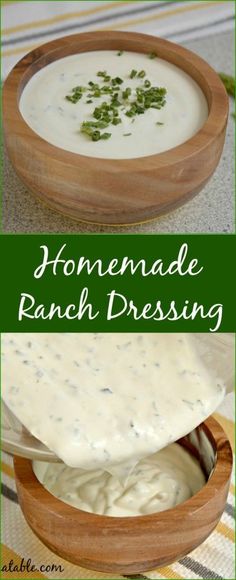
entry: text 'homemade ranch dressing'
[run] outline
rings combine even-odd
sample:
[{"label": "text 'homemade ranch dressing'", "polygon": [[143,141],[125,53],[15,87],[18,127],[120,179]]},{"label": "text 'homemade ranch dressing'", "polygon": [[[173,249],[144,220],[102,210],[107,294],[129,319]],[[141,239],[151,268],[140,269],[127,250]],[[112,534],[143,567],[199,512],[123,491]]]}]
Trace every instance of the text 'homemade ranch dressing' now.
[{"label": "text 'homemade ranch dressing'", "polygon": [[62,464],[43,464],[39,462],[34,462],[34,470],[37,477],[50,492],[63,501],[75,507],[88,512],[112,516],[128,516],[143,515],[162,511],[172,508],[186,500],[199,491],[205,483],[205,477],[197,460],[178,444],[174,443],[155,454],[139,462],[134,469],[124,485],[113,475],[105,471],[94,470],[88,471],[68,467]]},{"label": "text 'homemade ranch dressing'", "polygon": [[[48,65],[36,73],[27,84],[20,99],[20,112],[27,123],[37,134],[50,143],[60,148],[87,156],[116,159],[140,157],[160,153],[181,144],[193,136],[202,127],[208,116],[208,106],[202,91],[195,81],[178,67],[160,58],[150,58],[146,55],[133,52],[101,51],[94,51],[65,57]],[[115,112],[117,121],[104,128],[104,122],[107,118],[107,114],[94,118],[93,113],[95,108],[110,102],[112,97],[112,108],[107,113]],[[99,126],[95,128],[97,141],[93,141],[88,134],[81,132],[81,124],[85,123],[98,122]],[[159,107],[155,93],[153,105],[148,108],[156,87],[164,88],[166,92],[163,106]],[[74,94],[80,100],[73,102],[67,99],[77,87]],[[112,88],[112,94],[102,92],[101,96],[97,96],[102,87],[102,91],[108,91]],[[146,91],[144,112],[142,98]],[[98,84],[98,91],[94,90],[94,84]],[[133,112],[135,100],[137,107]]]},{"label": "text 'homemade ranch dressing'", "polygon": [[88,333],[77,334],[29,333],[3,334],[2,347],[2,394],[7,405],[28,430],[56,453],[66,465],[90,470],[103,469],[116,472],[124,478],[128,476],[132,467],[140,460],[156,452],[190,432],[215,410],[222,400],[225,392],[223,384],[212,377],[201,362],[190,336],[186,334]]}]

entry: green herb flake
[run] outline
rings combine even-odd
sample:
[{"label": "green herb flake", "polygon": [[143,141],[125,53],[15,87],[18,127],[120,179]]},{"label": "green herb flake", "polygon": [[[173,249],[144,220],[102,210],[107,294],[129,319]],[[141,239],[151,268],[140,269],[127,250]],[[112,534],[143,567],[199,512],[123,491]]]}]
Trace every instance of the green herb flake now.
[{"label": "green herb flake", "polygon": [[156,125],[161,126],[165,124],[162,122],[157,122]]},{"label": "green herb flake", "polygon": [[155,59],[157,57],[157,53],[155,52],[151,52],[150,54],[149,52],[148,58],[151,59]]},{"label": "green herb flake", "polygon": [[120,77],[116,77],[111,80],[113,86],[114,85],[120,85],[124,82],[123,79],[120,78]]},{"label": "green herb flake", "polygon": [[137,74],[138,78],[143,78],[147,75],[146,74],[145,70],[141,70],[138,74],[138,76]]},{"label": "green herb flake", "polygon": [[101,134],[100,138],[104,140],[106,140],[110,138],[111,137],[111,133],[106,132],[106,133]]},{"label": "green herb flake", "polygon": [[96,141],[95,142],[100,140],[101,139],[101,135],[100,131],[97,130],[97,131],[92,132],[91,135],[92,141]]},{"label": "green herb flake", "polygon": [[226,90],[229,95],[235,97],[235,79],[233,76],[223,73],[219,72],[221,73],[218,73],[224,85]]},{"label": "green herb flake", "polygon": [[109,82],[111,79],[110,75],[108,75],[106,71],[98,71],[97,75],[98,77],[102,77],[104,82]]},{"label": "green herb flake", "polygon": [[[77,86],[72,89],[70,94],[64,97],[73,104],[77,103],[85,93],[85,103],[92,104],[94,99],[106,95],[107,100],[95,107],[92,113],[92,119],[84,121],[81,125],[80,131],[93,141],[106,140],[110,138],[112,134],[108,132],[101,132],[101,130],[107,128],[109,125],[118,126],[122,121],[119,115],[119,107],[131,121],[133,123],[137,115],[144,114],[147,109],[152,108],[159,110],[166,104],[166,89],[163,87],[152,86],[150,81],[147,79],[136,88],[133,97],[131,87],[127,87],[122,91],[123,78],[117,76],[113,78],[104,70],[97,71],[97,76],[101,79],[100,84],[92,81],[88,81],[88,86]],[[146,75],[145,69],[139,71],[132,69],[129,75],[130,78],[143,79]],[[124,133],[123,136],[129,136],[133,133]],[[165,123],[157,122],[157,126]],[[119,55],[123,52],[124,51],[119,51]],[[128,99],[132,94],[132,99]]]},{"label": "green herb flake", "polygon": [[81,86],[77,86],[72,89],[72,94],[70,95],[66,95],[65,99],[75,104],[82,98],[82,96],[86,89],[85,88]]},{"label": "green herb flake", "polygon": [[125,51],[121,50],[117,52],[117,56],[120,56],[124,54],[124,52]]},{"label": "green herb flake", "polygon": [[130,87],[127,87],[122,93],[122,95],[123,99],[127,100],[131,94],[131,92],[132,92]]},{"label": "green herb flake", "polygon": [[131,79],[135,78],[137,74],[137,70],[133,69],[132,68],[130,75],[129,75]]},{"label": "green herb flake", "polygon": [[136,109],[133,107],[132,107],[127,111],[125,112],[126,116],[130,117],[134,117],[136,113]]},{"label": "green herb flake", "polygon": [[120,118],[119,117],[115,117],[114,119],[113,117],[112,124],[116,126],[117,125],[121,123],[122,122]]}]

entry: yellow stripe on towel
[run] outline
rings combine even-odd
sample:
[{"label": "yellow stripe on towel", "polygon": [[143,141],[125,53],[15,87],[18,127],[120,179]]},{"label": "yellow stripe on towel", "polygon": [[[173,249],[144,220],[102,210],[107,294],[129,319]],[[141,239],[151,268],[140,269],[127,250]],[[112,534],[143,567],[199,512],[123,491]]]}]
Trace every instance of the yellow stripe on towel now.
[{"label": "yellow stripe on towel", "polygon": [[225,524],[221,521],[220,521],[216,528],[216,531],[220,533],[222,535],[229,540],[234,543],[235,539],[235,535],[234,530],[230,528]]},{"label": "yellow stripe on towel", "polygon": [[[150,16],[137,19],[133,19],[119,22],[114,25],[110,25],[109,27],[100,27],[95,30],[123,29],[123,28],[131,26],[134,24],[144,23],[150,21],[168,17],[173,15],[191,11],[196,10],[208,8],[217,4],[223,4],[224,2],[216,0],[211,2],[207,2],[203,5],[202,3],[195,5],[182,6],[175,9],[162,11],[163,12],[156,14],[158,15],[153,14]],[[39,46],[42,43],[40,42],[28,45],[17,48],[7,50],[2,53],[2,57],[6,57],[19,54],[23,55]],[[6,34],[13,29],[8,29],[8,32],[4,31],[5,35]],[[123,1],[119,3],[123,5]],[[109,5],[107,5],[106,8],[107,9]]]},{"label": "yellow stripe on towel", "polygon": [[40,40],[37,44],[33,44],[25,46],[21,46],[21,48],[7,50],[1,53],[1,54],[2,57],[6,57],[18,54],[22,54],[22,57],[28,53],[29,51],[33,50],[39,46],[41,45]]},{"label": "yellow stripe on towel", "polygon": [[2,31],[2,34],[7,35],[25,30],[47,26],[55,23],[67,20],[71,20],[76,19],[80,17],[91,15],[116,8],[120,8],[124,4],[134,4],[133,0],[123,0],[118,2],[105,3],[105,5],[95,7],[88,9],[70,13],[60,14],[51,18],[33,21],[28,23],[22,24],[12,27],[7,28]]},{"label": "yellow stripe on towel", "polygon": [[235,494],[235,485],[231,484],[230,487],[230,491],[234,496]]},{"label": "yellow stripe on towel", "polygon": [[172,568],[173,567],[166,566],[168,567],[159,568],[155,571],[162,576],[167,579],[175,579],[182,580],[184,577],[176,573]]},{"label": "yellow stripe on towel", "polygon": [[1,471],[10,477],[14,478],[14,469],[10,466],[3,462],[1,462]]},{"label": "yellow stripe on towel", "polygon": [[206,8],[210,8],[210,7],[215,5],[224,4],[224,1],[215,0],[211,2],[209,2],[190,5],[191,4],[187,2],[188,5],[179,7],[171,10],[166,10],[159,13],[155,15],[144,17],[142,18],[130,19],[126,21],[121,21],[117,23],[108,27],[99,28],[99,30],[122,29],[133,25],[145,23],[149,21],[162,19],[171,16],[195,10],[202,10]]}]

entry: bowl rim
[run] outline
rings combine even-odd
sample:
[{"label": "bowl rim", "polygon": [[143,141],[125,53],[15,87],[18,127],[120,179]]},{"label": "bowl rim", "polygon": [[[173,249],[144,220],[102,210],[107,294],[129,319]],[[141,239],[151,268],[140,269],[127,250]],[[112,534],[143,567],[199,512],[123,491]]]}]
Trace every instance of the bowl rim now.
[{"label": "bowl rim", "polygon": [[[6,133],[17,125],[24,134],[25,138],[34,139],[34,145],[49,156],[60,162],[77,166],[79,161],[86,163],[96,162],[102,164],[104,171],[112,168],[122,166],[123,172],[136,171],[142,171],[169,166],[189,158],[208,147],[213,140],[223,132],[227,121],[229,105],[229,99],[221,79],[211,66],[204,60],[193,52],[177,44],[155,36],[135,32],[109,31],[86,32],[62,37],[46,43],[27,53],[12,69],[4,82],[3,91],[3,122]],[[108,43],[112,41],[117,42],[117,46],[114,50],[122,49],[122,43],[130,42],[137,46],[142,53],[158,52],[163,49],[171,54],[177,54],[182,62],[188,62],[199,73],[207,87],[209,94],[210,103],[202,87],[200,87],[203,92],[208,103],[209,114],[205,122],[197,133],[183,143],[164,152],[140,157],[118,159],[114,158],[92,157],[69,151],[51,144],[31,129],[21,114],[19,108],[19,101],[25,85],[23,80],[35,65],[38,70],[45,67],[49,62],[42,64],[46,56],[51,55],[50,63],[63,57],[53,58],[64,48],[70,52],[66,55],[75,54],[73,50],[78,43],[85,46],[85,50],[79,50],[79,52],[86,52],[90,50],[100,50],[104,49],[99,47],[99,43]],[[89,45],[97,40],[98,48],[89,49]],[[9,102],[12,102],[12,110],[8,117]],[[195,81],[200,86],[199,82],[192,76]],[[161,55],[164,60],[169,60]],[[182,68],[179,63],[177,67]],[[140,159],[142,163],[137,163]]]},{"label": "bowl rim", "polygon": [[187,500],[172,508],[159,512],[155,512],[150,514],[133,516],[107,516],[88,512],[67,504],[50,493],[41,483],[38,479],[33,469],[33,461],[29,459],[14,456],[14,463],[15,477],[24,488],[24,492],[34,500],[41,503],[45,500],[44,507],[52,515],[56,517],[60,516],[78,521],[78,523],[93,525],[99,527],[113,529],[120,525],[132,528],[132,524],[139,525],[149,525],[155,523],[162,525],[166,524],[168,516],[172,519],[182,518],[182,512],[185,519],[190,513],[191,516],[210,501],[215,498],[216,494],[227,482],[229,483],[232,470],[233,458],[231,446],[228,438],[220,424],[211,416],[199,425],[210,441],[216,454],[216,461],[213,470],[204,486],[195,494]]}]

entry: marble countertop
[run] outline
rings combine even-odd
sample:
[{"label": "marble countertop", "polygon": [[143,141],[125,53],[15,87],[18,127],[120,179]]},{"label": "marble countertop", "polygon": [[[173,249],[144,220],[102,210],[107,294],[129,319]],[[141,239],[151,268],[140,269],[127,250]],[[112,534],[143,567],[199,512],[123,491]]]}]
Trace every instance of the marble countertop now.
[{"label": "marble countertop", "polygon": [[[213,177],[203,190],[193,199],[177,210],[154,221],[145,224],[128,227],[110,227],[96,226],[73,221],[41,205],[26,189],[16,175],[7,157],[4,166],[4,189],[2,205],[2,227],[4,233],[121,233],[215,233],[234,233],[234,181],[233,177],[234,157],[234,119],[230,113],[225,145],[220,163]],[[184,43],[186,47],[194,51],[206,60],[217,70],[232,74],[233,68],[233,33],[225,33]],[[232,113],[233,107],[233,101],[230,105]]]}]

